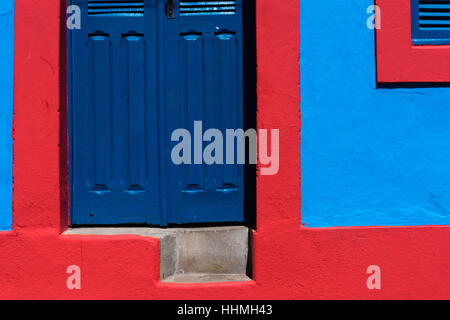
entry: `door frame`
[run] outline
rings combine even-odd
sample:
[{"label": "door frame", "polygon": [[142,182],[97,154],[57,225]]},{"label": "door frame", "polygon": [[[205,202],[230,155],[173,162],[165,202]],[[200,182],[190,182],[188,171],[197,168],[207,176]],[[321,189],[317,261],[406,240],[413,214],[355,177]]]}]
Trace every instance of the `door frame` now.
[{"label": "door frame", "polygon": [[[257,107],[257,90],[256,83],[257,79],[256,58],[256,0],[243,0],[242,8],[243,14],[243,34],[244,38],[243,45],[243,102],[244,106],[243,110],[244,130],[257,127],[256,115]],[[72,55],[68,52],[72,50],[72,32],[65,32],[65,41],[61,41],[62,45],[66,44],[66,54],[65,59],[67,62],[66,66],[67,92],[67,115],[61,119],[65,118],[67,125],[67,136],[68,146],[67,150],[68,156],[68,193],[69,197],[68,212],[69,224],[72,219],[73,201],[72,193],[73,187],[73,163],[74,157],[72,132],[73,128],[72,65],[73,67]],[[257,169],[257,165],[244,164],[244,225],[256,230],[256,205],[257,201],[256,197]],[[167,200],[166,189],[167,185],[165,169],[159,171],[159,217],[160,225],[165,226],[173,226],[167,223]],[[177,225],[172,225],[175,227],[183,227],[219,225],[242,225],[242,223],[226,222],[224,223],[201,223]],[[159,133],[164,132],[165,128],[164,113],[158,112]],[[158,56],[164,56],[164,39],[158,36]],[[165,150],[166,143],[164,135],[159,134],[158,141],[159,146],[158,150]],[[158,85],[163,92],[164,81],[162,81],[163,74],[158,66]],[[159,163],[163,163],[166,161],[164,152],[158,152]],[[163,104],[164,95],[158,95],[158,106]],[[164,5],[165,0],[158,0],[157,11],[162,9],[159,7]],[[158,20],[157,25],[162,25],[164,16],[158,15]],[[72,4],[74,0],[67,0],[67,6]],[[121,224],[114,224],[114,226],[121,226]],[[141,226],[149,226],[146,223]],[[65,13],[60,16],[65,17]],[[97,226],[94,224],[89,226]]]}]

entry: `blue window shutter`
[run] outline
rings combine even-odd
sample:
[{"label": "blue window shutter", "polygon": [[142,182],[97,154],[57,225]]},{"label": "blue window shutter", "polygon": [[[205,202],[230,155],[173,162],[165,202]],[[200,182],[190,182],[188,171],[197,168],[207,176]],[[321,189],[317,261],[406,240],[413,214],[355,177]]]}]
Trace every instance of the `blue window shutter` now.
[{"label": "blue window shutter", "polygon": [[433,44],[437,45],[442,44],[450,44],[450,1],[446,0],[411,0],[411,11],[412,15],[411,19],[412,23],[412,42],[417,45],[426,44]]}]

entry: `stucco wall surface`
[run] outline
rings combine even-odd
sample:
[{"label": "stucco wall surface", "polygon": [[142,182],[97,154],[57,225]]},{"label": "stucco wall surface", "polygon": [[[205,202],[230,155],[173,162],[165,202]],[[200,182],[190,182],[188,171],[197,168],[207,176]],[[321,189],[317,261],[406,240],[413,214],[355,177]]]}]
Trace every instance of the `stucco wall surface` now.
[{"label": "stucco wall surface", "polygon": [[[327,0],[303,1],[301,12],[301,55],[300,59],[302,109],[302,222],[311,227],[350,226],[369,226],[446,225],[450,224],[450,131],[450,88],[421,86],[384,88],[376,88],[376,58],[374,31],[366,27],[366,21],[369,16],[366,12],[373,0],[331,2]],[[381,10],[381,30],[392,12],[387,7]],[[409,2],[398,10],[409,11]]]},{"label": "stucco wall surface", "polygon": [[[64,57],[60,57],[60,9],[58,0],[16,0],[14,131],[14,158],[13,231],[0,232],[0,298],[26,298],[91,299],[95,298],[138,299],[262,299],[385,298],[450,298],[450,257],[449,253],[450,231],[448,227],[308,228],[300,226],[300,137],[299,0],[284,0],[282,6],[278,0],[257,0],[258,100],[258,128],[280,128],[280,172],[274,176],[259,176],[257,180],[257,230],[254,234],[253,251],[254,281],[245,283],[201,284],[164,284],[159,281],[159,245],[157,239],[130,235],[116,236],[66,236],[60,234],[67,226],[67,128],[65,124],[65,95],[59,91],[66,78]],[[367,290],[367,266],[376,264],[381,268],[382,290]],[[70,265],[78,265],[81,270],[81,290],[69,290],[65,284],[69,275],[65,272]],[[312,9],[306,0],[306,8]]]}]

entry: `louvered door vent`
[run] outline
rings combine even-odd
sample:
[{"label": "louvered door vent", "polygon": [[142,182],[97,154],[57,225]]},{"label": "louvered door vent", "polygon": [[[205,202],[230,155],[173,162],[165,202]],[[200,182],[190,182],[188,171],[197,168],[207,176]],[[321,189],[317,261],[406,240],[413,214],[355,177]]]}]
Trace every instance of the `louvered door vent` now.
[{"label": "louvered door vent", "polygon": [[88,2],[88,15],[91,16],[144,16],[144,0],[130,0],[126,1],[122,0],[98,1],[93,0]]},{"label": "louvered door vent", "polygon": [[419,27],[422,29],[446,29],[450,30],[450,0],[419,0]]},{"label": "louvered door vent", "polygon": [[180,2],[180,15],[183,16],[213,15],[231,15],[235,14],[236,10],[236,1],[212,1],[190,0],[185,0]]}]

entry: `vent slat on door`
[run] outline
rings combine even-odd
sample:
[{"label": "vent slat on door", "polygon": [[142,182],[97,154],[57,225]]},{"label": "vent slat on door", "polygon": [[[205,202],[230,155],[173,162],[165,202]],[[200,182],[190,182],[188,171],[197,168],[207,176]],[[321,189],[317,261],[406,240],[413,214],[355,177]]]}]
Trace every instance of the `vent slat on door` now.
[{"label": "vent slat on door", "polygon": [[144,1],[140,0],[130,1],[117,0],[103,1],[93,0],[88,2],[88,15],[91,16],[144,16]]},{"label": "vent slat on door", "polygon": [[422,29],[446,29],[450,30],[450,0],[419,0],[419,27]]},{"label": "vent slat on door", "polygon": [[235,14],[236,10],[236,1],[215,1],[193,0],[185,0],[180,2],[180,15],[183,16],[213,15],[231,15]]}]

